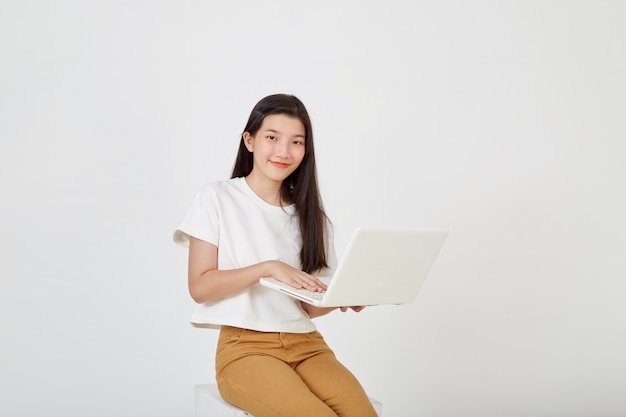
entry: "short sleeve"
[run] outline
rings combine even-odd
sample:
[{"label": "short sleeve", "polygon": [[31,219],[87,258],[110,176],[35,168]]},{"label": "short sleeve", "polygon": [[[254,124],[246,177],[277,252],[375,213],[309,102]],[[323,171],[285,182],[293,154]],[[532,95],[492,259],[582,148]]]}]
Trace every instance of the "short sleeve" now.
[{"label": "short sleeve", "polygon": [[206,184],[196,195],[188,212],[185,218],[173,235],[173,239],[176,244],[187,247],[189,243],[190,236],[218,246],[219,230],[219,210],[217,194],[211,184]]}]

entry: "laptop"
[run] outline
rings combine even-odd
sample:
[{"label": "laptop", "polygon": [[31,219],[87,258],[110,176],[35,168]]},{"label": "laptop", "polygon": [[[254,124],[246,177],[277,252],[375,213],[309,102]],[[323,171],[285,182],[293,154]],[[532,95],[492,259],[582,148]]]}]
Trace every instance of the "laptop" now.
[{"label": "laptop", "polygon": [[307,290],[294,288],[270,277],[260,278],[260,284],[278,291],[318,307],[340,307],[394,304],[405,304],[414,301],[448,233],[447,229],[387,229],[357,228],[350,240],[346,250],[331,280],[319,278],[329,286],[325,292],[312,292]]}]

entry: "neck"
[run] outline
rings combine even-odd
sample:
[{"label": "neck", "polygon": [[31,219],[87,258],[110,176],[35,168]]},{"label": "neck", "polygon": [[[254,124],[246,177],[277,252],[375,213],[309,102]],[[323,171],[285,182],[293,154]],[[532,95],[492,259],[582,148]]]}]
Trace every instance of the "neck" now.
[{"label": "neck", "polygon": [[245,177],[245,179],[249,187],[263,200],[269,204],[276,206],[282,206],[286,204],[281,199],[281,188],[282,182],[268,181],[259,181],[258,178],[251,174]]}]

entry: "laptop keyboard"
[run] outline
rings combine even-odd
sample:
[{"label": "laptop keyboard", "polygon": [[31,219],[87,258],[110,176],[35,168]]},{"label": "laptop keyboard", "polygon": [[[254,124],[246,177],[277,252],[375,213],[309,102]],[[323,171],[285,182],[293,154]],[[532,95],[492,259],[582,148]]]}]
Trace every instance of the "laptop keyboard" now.
[{"label": "laptop keyboard", "polygon": [[315,292],[304,289],[295,289],[296,292],[303,295],[304,297],[316,300],[321,300],[326,292]]}]

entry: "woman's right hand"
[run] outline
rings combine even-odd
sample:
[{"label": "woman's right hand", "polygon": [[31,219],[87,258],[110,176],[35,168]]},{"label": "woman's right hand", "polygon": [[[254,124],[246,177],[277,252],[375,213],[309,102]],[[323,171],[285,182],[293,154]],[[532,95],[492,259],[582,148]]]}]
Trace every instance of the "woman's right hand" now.
[{"label": "woman's right hand", "polygon": [[302,288],[311,291],[318,292],[322,292],[328,289],[326,285],[316,277],[309,274],[303,271],[293,267],[281,261],[274,260],[270,261],[266,261],[265,263],[267,267],[267,275],[275,279],[295,288]]},{"label": "woman's right hand", "polygon": [[296,288],[304,288],[310,291],[324,291],[327,287],[316,278],[283,262],[277,261],[267,261],[240,268],[228,270],[217,270],[218,251],[217,246],[190,236],[188,277],[189,291],[193,299],[198,303],[203,303],[209,301],[216,301],[233,295],[257,283],[261,277],[272,277]]}]

